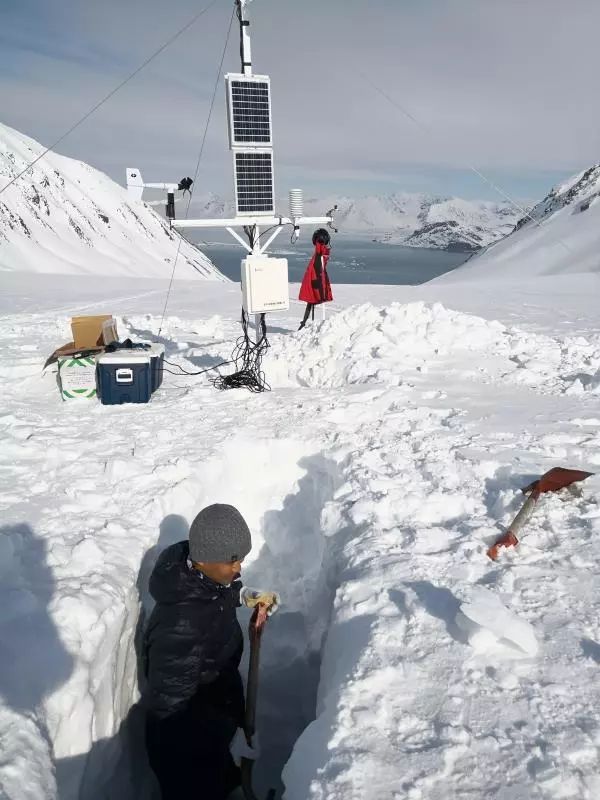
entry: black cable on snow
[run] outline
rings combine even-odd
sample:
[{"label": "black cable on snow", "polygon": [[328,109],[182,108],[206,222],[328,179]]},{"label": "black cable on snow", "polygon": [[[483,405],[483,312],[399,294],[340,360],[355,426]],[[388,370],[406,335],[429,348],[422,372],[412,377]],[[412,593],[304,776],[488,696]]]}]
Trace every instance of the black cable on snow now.
[{"label": "black cable on snow", "polygon": [[242,308],[241,319],[243,334],[237,341],[231,359],[198,371],[187,371],[180,365],[165,359],[165,363],[181,371],[177,373],[167,369],[163,371],[176,375],[197,376],[218,370],[222,367],[232,364],[236,365],[236,371],[229,375],[219,375],[208,380],[216,388],[220,390],[239,388],[244,388],[254,393],[272,390],[262,370],[262,359],[270,346],[267,336],[265,314],[260,314],[260,337],[258,342],[253,342],[250,337],[248,313]]},{"label": "black cable on snow", "polygon": [[265,314],[260,315],[261,336],[255,344],[250,338],[248,316],[246,311],[242,309],[241,320],[243,335],[238,339],[232,355],[232,360],[236,365],[236,370],[233,374],[215,377],[209,380],[215,388],[222,390],[237,388],[245,388],[252,392],[258,393],[272,390],[267,382],[262,368],[262,359],[270,345],[267,338],[267,332],[265,318]]}]

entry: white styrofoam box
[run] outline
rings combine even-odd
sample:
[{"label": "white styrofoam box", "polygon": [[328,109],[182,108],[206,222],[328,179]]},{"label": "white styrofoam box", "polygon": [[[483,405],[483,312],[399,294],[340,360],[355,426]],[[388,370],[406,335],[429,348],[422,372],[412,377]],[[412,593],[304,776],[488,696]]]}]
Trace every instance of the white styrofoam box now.
[{"label": "white styrofoam box", "polygon": [[289,295],[288,264],[287,259],[262,256],[249,255],[242,261],[241,268],[242,303],[248,314],[258,314],[289,309]]},{"label": "white styrofoam box", "polygon": [[58,370],[61,395],[64,400],[96,398],[96,362],[94,357],[78,357],[68,356],[58,358]]}]

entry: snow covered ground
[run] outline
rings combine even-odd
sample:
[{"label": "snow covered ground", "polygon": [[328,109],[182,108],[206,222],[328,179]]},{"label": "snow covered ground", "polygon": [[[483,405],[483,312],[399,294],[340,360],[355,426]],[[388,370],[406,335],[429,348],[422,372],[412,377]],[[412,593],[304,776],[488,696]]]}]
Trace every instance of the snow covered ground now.
[{"label": "snow covered ground", "polygon": [[278,587],[285,601],[265,635],[259,728],[264,755],[257,773],[261,795],[282,768],[287,800],[596,799],[600,794],[600,679],[600,565],[596,543],[600,528],[600,475],[584,482],[581,496],[547,496],[533,516],[519,548],[492,564],[484,553],[523,502],[519,488],[554,465],[600,471],[600,326],[597,313],[597,278],[592,274],[510,282],[461,281],[461,269],[450,279],[419,287],[336,286],[326,320],[297,333],[302,306],[271,318],[271,350],[264,364],[272,393],[216,392],[205,378],[166,375],[163,386],[147,406],[105,407],[93,401],[61,402],[52,370],[40,371],[47,354],[69,338],[69,317],[76,313],[115,313],[121,337],[163,341],[169,360],[196,371],[228,357],[238,333],[239,287],[233,284],[176,282],[160,339],[158,333],[166,288],[165,281],[52,276],[2,275],[0,435],[2,536],[0,546],[0,796],[17,800],[150,797],[136,742],[136,636],[140,607],[147,608],[146,580],[159,549],[186,536],[188,521],[204,503],[223,501],[238,505],[254,532],[254,548],[243,575],[249,584]]}]

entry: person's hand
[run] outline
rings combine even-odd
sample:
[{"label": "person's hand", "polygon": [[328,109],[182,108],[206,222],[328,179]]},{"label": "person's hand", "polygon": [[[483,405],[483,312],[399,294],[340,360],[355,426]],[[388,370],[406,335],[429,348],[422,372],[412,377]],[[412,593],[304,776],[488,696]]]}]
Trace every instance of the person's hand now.
[{"label": "person's hand", "polygon": [[268,617],[277,611],[281,603],[280,595],[276,592],[253,588],[244,586],[240,593],[240,599],[243,605],[252,609],[259,605],[263,605],[267,606]]},{"label": "person's hand", "polygon": [[239,767],[242,758],[248,759],[253,761],[260,757],[260,750],[258,742],[258,736],[255,732],[252,742],[252,746],[248,745],[245,733],[242,728],[238,728],[230,744],[230,753],[235,764]]}]

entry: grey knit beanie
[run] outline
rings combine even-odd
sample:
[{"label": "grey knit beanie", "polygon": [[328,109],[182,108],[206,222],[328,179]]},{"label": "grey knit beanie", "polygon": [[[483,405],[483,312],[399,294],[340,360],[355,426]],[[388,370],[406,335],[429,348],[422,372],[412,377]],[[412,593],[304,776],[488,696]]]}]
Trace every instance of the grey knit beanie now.
[{"label": "grey knit beanie", "polygon": [[250,531],[243,517],[235,507],[227,504],[214,504],[202,509],[192,522],[189,533],[189,554],[191,560],[198,563],[224,562],[228,563],[246,558],[251,549],[251,536]]}]

